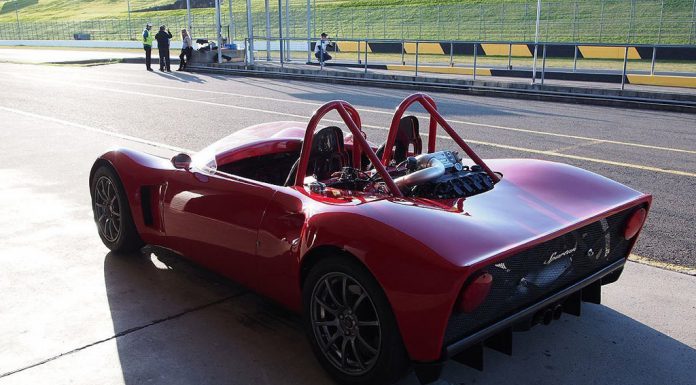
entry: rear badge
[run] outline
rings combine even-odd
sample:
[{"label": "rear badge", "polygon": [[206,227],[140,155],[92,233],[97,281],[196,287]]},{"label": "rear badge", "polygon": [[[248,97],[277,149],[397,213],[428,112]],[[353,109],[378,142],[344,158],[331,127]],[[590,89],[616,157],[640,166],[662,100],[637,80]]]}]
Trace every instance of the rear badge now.
[{"label": "rear badge", "polygon": [[565,256],[572,255],[577,249],[577,242],[576,245],[572,248],[564,251],[560,253],[556,252],[552,253],[548,260],[547,260],[542,264],[547,265],[548,265],[557,260]]}]

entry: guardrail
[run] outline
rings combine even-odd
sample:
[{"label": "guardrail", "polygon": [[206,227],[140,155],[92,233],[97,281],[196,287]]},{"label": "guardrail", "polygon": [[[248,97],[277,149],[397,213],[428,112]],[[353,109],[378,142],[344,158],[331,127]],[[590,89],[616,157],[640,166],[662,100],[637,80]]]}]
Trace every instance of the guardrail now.
[{"label": "guardrail", "polygon": [[[658,61],[686,64],[683,71],[671,71],[696,77],[696,46],[631,44],[568,43],[515,41],[495,41],[491,42],[451,40],[447,41],[404,39],[334,39],[335,46],[328,52],[355,54],[350,61],[344,58],[341,62],[363,67],[365,73],[377,63],[388,65],[385,69],[412,70],[417,77],[425,67],[422,58],[449,58],[448,62],[439,61],[441,68],[470,68],[470,74],[475,80],[485,68],[489,70],[490,66],[481,66],[479,60],[483,57],[493,57],[499,59],[507,59],[507,65],[498,71],[513,71],[513,59],[525,58],[530,60],[533,69],[540,63],[540,69],[532,72],[530,78],[533,83],[539,80],[543,85],[548,74],[547,59],[563,59],[572,60],[572,67],[560,67],[574,73],[583,73],[578,70],[578,60],[597,59],[621,64],[620,72],[613,69],[613,76],[620,77],[623,90],[629,73],[628,63],[650,61],[649,71],[644,74],[655,75]],[[313,51],[318,38],[282,38],[259,36],[254,38],[254,44],[258,52],[266,51],[265,58],[251,57],[252,52],[247,54],[246,63],[251,64],[256,60],[277,61],[283,66],[286,62],[293,61],[292,52],[306,52],[307,63],[315,62]],[[471,57],[471,64],[455,66],[455,58]],[[284,57],[272,57],[271,52],[280,51],[281,41],[284,48]],[[414,66],[406,66],[406,55],[413,55]],[[608,70],[594,69],[591,73],[606,75]],[[369,55],[381,54],[380,60],[373,61]],[[249,39],[245,39],[244,43],[246,48]],[[324,63],[318,62],[323,69]],[[399,63],[395,67],[391,63]]]}]

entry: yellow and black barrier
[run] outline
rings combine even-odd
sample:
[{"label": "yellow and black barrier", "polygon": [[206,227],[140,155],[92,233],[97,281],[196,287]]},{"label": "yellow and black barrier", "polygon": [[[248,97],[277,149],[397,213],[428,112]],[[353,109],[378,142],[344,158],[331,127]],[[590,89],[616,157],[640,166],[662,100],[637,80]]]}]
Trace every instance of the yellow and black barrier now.
[{"label": "yellow and black barrier", "polygon": [[[364,52],[367,46],[368,53],[395,54],[415,54],[417,49],[419,54],[432,55],[473,55],[475,46],[477,55],[488,56],[533,57],[534,44],[477,43],[443,42],[403,42],[373,42],[339,41],[328,50],[340,52]],[[625,46],[612,46],[578,45],[577,59],[610,59],[623,60],[625,53]],[[682,47],[671,46],[667,47],[657,47],[655,51],[655,60],[667,60],[696,61],[696,47]],[[546,56],[550,58],[573,58],[576,54],[574,45],[550,45],[546,45]],[[628,60],[652,60],[653,48],[648,46],[628,46]],[[542,48],[540,44],[538,54],[540,57]],[[314,42],[311,49],[314,49]]]}]

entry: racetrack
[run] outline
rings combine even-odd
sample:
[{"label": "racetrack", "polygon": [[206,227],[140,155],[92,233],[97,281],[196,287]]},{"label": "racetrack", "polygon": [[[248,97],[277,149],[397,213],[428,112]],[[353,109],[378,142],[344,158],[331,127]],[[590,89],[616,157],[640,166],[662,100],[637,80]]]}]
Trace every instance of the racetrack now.
[{"label": "racetrack", "polygon": [[[234,131],[253,124],[278,120],[307,121],[313,110],[327,100],[344,98],[359,109],[369,140],[381,144],[394,107],[409,93],[404,91],[251,78],[181,73],[147,73],[141,65],[113,65],[89,67],[0,64],[0,119],[2,126],[0,184],[0,293],[0,384],[47,383],[113,384],[168,383],[321,384],[330,383],[314,360],[294,317],[240,288],[168,255],[161,256],[168,266],[156,259],[112,256],[100,242],[91,218],[87,177],[92,160],[112,146],[126,146],[167,156],[179,149],[196,150]],[[696,185],[696,119],[693,115],[431,93],[444,115],[483,158],[508,157],[539,158],[578,165],[655,196],[652,211],[634,253],[652,264],[668,264],[675,269],[696,269],[693,192]],[[487,371],[480,373],[450,362],[444,376],[449,383],[513,383],[536,384],[581,383],[618,384],[693,383],[693,363],[696,359],[696,317],[696,278],[630,262],[621,281],[605,288],[605,306],[584,305],[582,318],[566,316],[556,323],[517,335],[511,359],[494,352],[486,352]],[[402,384],[416,384],[412,374]],[[454,144],[441,138],[440,148]]]}]

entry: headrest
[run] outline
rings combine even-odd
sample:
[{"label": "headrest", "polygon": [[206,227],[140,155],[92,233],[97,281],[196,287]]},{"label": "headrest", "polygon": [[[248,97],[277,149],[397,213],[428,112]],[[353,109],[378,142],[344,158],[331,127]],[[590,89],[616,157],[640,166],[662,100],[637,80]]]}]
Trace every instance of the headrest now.
[{"label": "headrest", "polygon": [[343,132],[340,128],[333,126],[328,127],[325,127],[316,132],[313,137],[311,155],[316,155],[337,152],[344,152],[344,141]]},{"label": "headrest", "polygon": [[393,157],[394,160],[398,163],[406,159],[409,146],[412,144],[415,152],[417,154],[422,152],[422,142],[419,133],[419,124],[418,119],[414,116],[406,116],[400,120],[397,132]]}]

